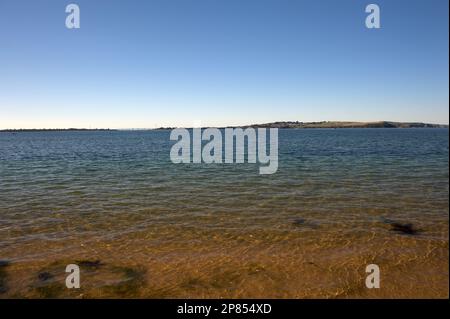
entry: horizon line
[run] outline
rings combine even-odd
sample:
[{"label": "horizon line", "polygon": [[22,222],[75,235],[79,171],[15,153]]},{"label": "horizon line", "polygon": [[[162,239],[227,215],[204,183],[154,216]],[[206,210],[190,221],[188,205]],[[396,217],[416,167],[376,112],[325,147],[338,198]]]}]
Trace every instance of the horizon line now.
[{"label": "horizon line", "polygon": [[96,128],[88,127],[68,127],[64,128],[58,127],[50,127],[42,128],[44,127],[26,128],[0,128],[0,131],[34,131],[43,130],[41,131],[50,130],[59,130],[63,131],[74,130],[83,130],[87,131],[92,130],[114,130],[118,131],[133,130],[153,130],[164,129],[187,128],[225,128],[248,127],[265,125],[286,123],[307,124],[334,123],[348,123],[369,124],[382,123],[405,124],[413,124],[432,125],[445,127],[449,128],[449,124],[437,123],[414,121],[390,121],[386,120],[370,121],[348,121],[350,120],[343,121],[323,120],[321,121],[277,121],[261,123],[257,123],[241,125],[232,125],[210,126],[166,126],[144,127],[130,127],[126,128],[108,127],[94,127]]}]

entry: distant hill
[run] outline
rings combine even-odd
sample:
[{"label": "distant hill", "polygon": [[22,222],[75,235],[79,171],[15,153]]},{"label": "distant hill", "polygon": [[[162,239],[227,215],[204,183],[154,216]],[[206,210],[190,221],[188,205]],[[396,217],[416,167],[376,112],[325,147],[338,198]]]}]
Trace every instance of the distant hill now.
[{"label": "distant hill", "polygon": [[264,128],[448,128],[448,125],[432,124],[416,122],[392,122],[388,121],[368,122],[361,122],[339,121],[332,121],[310,122],[287,121],[285,122],[276,122],[261,124],[254,124],[245,127]]}]

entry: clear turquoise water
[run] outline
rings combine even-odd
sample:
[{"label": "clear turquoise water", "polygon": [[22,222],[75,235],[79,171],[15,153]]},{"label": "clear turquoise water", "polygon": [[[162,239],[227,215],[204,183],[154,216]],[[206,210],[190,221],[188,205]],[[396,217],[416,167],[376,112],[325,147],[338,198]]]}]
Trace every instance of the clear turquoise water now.
[{"label": "clear turquoise water", "polygon": [[[332,247],[338,253],[335,260],[356,260],[363,253],[362,248],[342,254],[349,240],[354,247],[383,243],[396,248],[385,255],[408,251],[419,260],[428,254],[431,269],[448,279],[448,202],[449,168],[448,129],[295,129],[279,131],[279,169],[274,175],[258,175],[258,164],[173,164],[169,157],[170,146],[169,131],[51,132],[0,133],[0,258],[10,262],[10,269],[38,268],[59,260],[78,258],[108,260],[109,264],[141,261],[139,265],[150,265],[175,284],[165,288],[168,296],[218,296],[213,288],[192,287],[182,290],[176,272],[165,272],[163,265],[183,261],[190,265],[183,273],[195,272],[197,268],[206,267],[204,276],[215,273],[206,256],[211,253],[220,260],[237,256],[230,267],[254,263],[274,272],[295,272],[298,267],[287,252],[299,250],[296,258],[305,261],[310,257],[323,262]],[[408,236],[392,232],[387,221],[412,224],[421,232],[416,236]],[[273,296],[261,287],[248,286],[239,294],[223,294],[227,296],[253,296],[255,291],[261,296]],[[27,276],[15,276],[11,272],[10,277],[20,288],[13,293],[27,295]],[[281,296],[301,297],[300,288],[291,287]],[[109,295],[95,284],[95,296]],[[257,255],[251,245],[258,245],[260,252],[266,251],[267,255]],[[150,296],[148,288],[143,287],[138,296]],[[335,286],[329,286],[319,293],[335,292]],[[271,264],[275,258],[281,260],[276,264]],[[373,253],[373,259],[383,254]],[[395,260],[388,260],[389,265],[395,264]],[[311,274],[311,282],[317,279]]]}]

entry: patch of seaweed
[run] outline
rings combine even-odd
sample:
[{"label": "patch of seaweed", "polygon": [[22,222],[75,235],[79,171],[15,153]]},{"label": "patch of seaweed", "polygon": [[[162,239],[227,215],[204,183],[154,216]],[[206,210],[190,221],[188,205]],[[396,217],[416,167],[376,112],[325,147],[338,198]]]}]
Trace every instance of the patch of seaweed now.
[{"label": "patch of seaweed", "polygon": [[44,285],[36,286],[35,290],[41,298],[52,299],[58,298],[66,289],[66,286],[60,283],[56,282],[51,282],[49,283]]},{"label": "patch of seaweed", "polygon": [[403,234],[412,235],[416,235],[420,232],[422,232],[422,230],[421,229],[417,229],[412,223],[402,223],[383,217],[382,216],[381,221],[381,222],[390,226],[389,230],[395,232]]},{"label": "patch of seaweed", "polygon": [[421,231],[413,226],[413,224],[406,224],[395,223],[391,224],[391,231],[393,231],[409,235],[416,235]]},{"label": "patch of seaweed", "polygon": [[404,224],[403,224],[395,222],[390,224],[391,227],[390,230],[396,232],[409,235],[415,235],[419,233],[421,231],[420,230],[415,228],[412,223]]},{"label": "patch of seaweed", "polygon": [[318,225],[316,223],[312,222],[309,221],[303,218],[297,218],[292,221],[292,225],[296,227],[305,227],[314,228],[312,229],[318,228]]},{"label": "patch of seaweed", "polygon": [[8,275],[6,271],[6,269],[10,264],[10,262],[6,260],[0,260],[0,294],[6,293],[8,291],[7,280]]},{"label": "patch of seaweed", "polygon": [[99,260],[77,260],[75,263],[80,267],[89,270],[96,270],[105,265],[104,264]]},{"label": "patch of seaweed", "polygon": [[37,295],[38,298],[53,299],[58,298],[62,295],[68,291],[65,282],[65,266],[63,261],[56,261],[40,269],[35,278],[37,279],[33,282],[30,287],[32,292]]},{"label": "patch of seaweed", "polygon": [[291,223],[295,226],[301,226],[305,224],[306,220],[302,218],[298,218],[296,219]]}]

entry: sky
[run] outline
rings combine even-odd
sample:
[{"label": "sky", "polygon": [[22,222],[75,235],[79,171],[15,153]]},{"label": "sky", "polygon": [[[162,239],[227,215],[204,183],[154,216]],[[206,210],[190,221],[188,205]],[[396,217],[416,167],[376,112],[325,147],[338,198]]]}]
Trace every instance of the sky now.
[{"label": "sky", "polygon": [[[151,128],[163,126],[213,126],[240,125],[278,121],[376,121],[380,120],[409,121],[449,124],[449,49],[448,0],[442,0],[231,0],[28,0],[0,0],[0,128]],[[365,6],[374,2],[380,6],[381,29],[367,29]],[[80,9],[80,29],[66,29],[66,5],[77,3]]]}]

